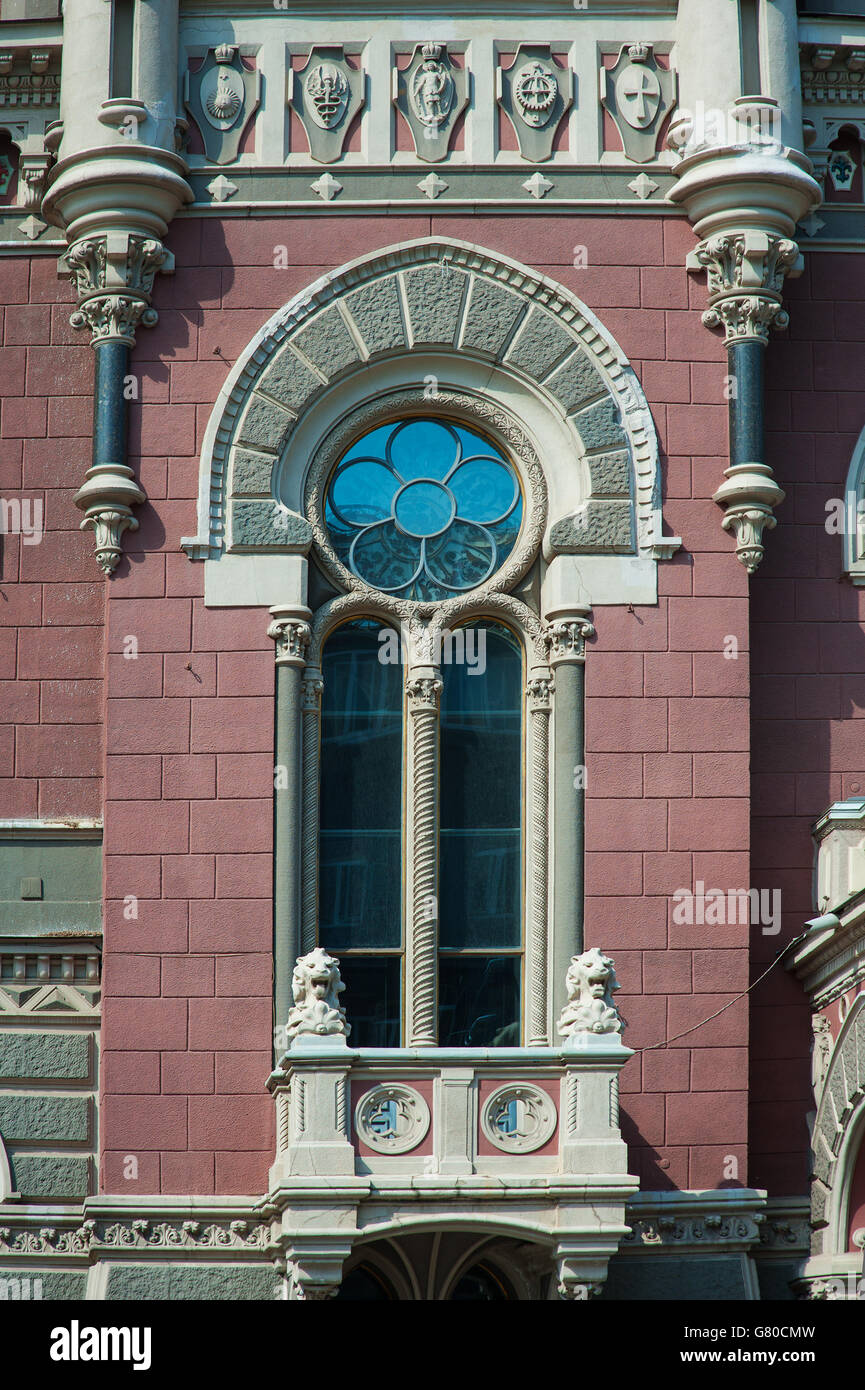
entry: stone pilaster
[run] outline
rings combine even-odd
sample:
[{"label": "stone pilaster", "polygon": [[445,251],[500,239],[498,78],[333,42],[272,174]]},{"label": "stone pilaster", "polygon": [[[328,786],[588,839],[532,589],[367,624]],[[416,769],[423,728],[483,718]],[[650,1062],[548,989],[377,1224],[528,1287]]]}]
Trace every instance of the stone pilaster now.
[{"label": "stone pilaster", "polygon": [[409,845],[408,859],[410,879],[406,978],[407,978],[407,1046],[435,1046],[437,1038],[438,830],[439,702],[443,684],[436,668],[424,666],[410,669],[406,685],[409,721]]}]

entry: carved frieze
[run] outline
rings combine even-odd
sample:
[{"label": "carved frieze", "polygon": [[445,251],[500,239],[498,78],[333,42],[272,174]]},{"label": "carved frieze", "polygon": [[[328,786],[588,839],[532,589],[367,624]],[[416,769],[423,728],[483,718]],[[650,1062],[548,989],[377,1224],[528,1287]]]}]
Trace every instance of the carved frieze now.
[{"label": "carved frieze", "polygon": [[522,158],[533,163],[543,162],[551,157],[556,134],[565,115],[573,104],[572,89],[573,80],[570,72],[559,67],[553,59],[549,45],[520,45],[511,66],[506,69],[500,68],[497,75],[497,100],[514,128]]},{"label": "carved frieze", "polygon": [[394,88],[393,101],[409,127],[418,157],[426,162],[436,162],[446,157],[456,122],[468,103],[468,72],[453,63],[445,44],[427,42],[417,45],[408,67],[403,70],[395,69],[393,75]]},{"label": "carved frieze", "polygon": [[675,73],[659,64],[650,44],[639,42],[623,46],[614,65],[600,70],[601,102],[617,127],[626,157],[635,163],[647,163],[655,157],[660,129],[676,102],[677,79]]},{"label": "carved frieze", "polygon": [[311,157],[319,163],[329,163],[339,159],[343,152],[345,141],[354,117],[364,104],[366,78],[364,72],[352,69],[348,64],[342,47],[314,46],[304,67],[297,72],[289,71],[288,106],[296,112],[306,131]]},{"label": "carved frieze", "polygon": [[247,124],[260,104],[260,74],[245,67],[235,45],[222,44],[209,51],[202,65],[194,72],[186,71],[184,85],[184,103],[199,128],[208,162],[218,164],[227,164],[236,161],[240,142]]}]

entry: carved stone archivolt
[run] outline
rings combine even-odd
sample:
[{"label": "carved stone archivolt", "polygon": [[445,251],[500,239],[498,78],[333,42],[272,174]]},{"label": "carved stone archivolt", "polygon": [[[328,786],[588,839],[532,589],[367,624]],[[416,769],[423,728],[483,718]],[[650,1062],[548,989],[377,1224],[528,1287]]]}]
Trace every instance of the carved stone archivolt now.
[{"label": "carved stone archivolt", "polygon": [[[639,382],[618,348],[591,313],[560,286],[507,259],[463,243],[433,238],[386,249],[325,277],[274,316],[254,338],[233,369],[208,428],[202,458],[203,481],[198,534],[182,543],[193,558],[213,558],[232,543],[227,534],[228,497],[244,501],[244,548],[303,548],[273,526],[274,489],[281,490],[279,467],[301,422],[329,386],[382,361],[412,356],[427,349],[496,364],[502,372],[530,382],[566,421],[577,457],[587,452],[589,524],[573,525],[565,518],[550,517],[550,550],[556,553],[636,552],[652,558],[670,557],[658,527],[661,503],[657,437]],[[468,407],[481,427],[493,430],[511,456],[524,450],[525,431],[499,407],[475,397]],[[444,384],[434,395],[418,389],[413,405],[424,413],[443,409]],[[375,406],[350,417],[356,433],[375,418]],[[343,421],[335,424],[332,438],[351,442]],[[302,497],[281,499],[298,514],[304,509]]]},{"label": "carved stone archivolt", "polygon": [[859,994],[842,1026],[823,1077],[817,1114],[812,1134],[813,1176],[811,1195],[811,1214],[814,1231],[812,1250],[813,1254],[834,1255],[847,1249],[847,1232],[842,1225],[846,1200],[849,1196],[858,1147],[856,1142],[865,1111],[865,994]]}]

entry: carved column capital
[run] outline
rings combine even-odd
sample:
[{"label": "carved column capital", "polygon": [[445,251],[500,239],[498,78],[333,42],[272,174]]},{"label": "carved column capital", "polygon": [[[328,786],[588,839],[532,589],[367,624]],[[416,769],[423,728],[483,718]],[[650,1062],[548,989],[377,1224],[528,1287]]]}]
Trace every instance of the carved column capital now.
[{"label": "carved column capital", "polygon": [[420,675],[407,678],[406,685],[410,713],[428,713],[437,710],[441,693],[443,689],[443,683],[440,677],[433,675]]},{"label": "carved column capital", "polygon": [[92,345],[115,339],[133,347],[137,325],[154,326],[159,317],[150,302],[155,275],[160,271],[169,272],[174,269],[174,257],[158,239],[119,231],[111,231],[101,235],[87,236],[73,243],[60,260],[58,273],[69,275],[73,281],[79,305],[69,319],[75,328],[90,328]]},{"label": "carved column capital", "polygon": [[313,673],[308,667],[301,684],[301,700],[300,707],[303,714],[314,713],[318,713],[324,683],[319,672]]},{"label": "carved column capital", "polygon": [[554,667],[564,661],[574,661],[583,662],[585,658],[585,641],[595,634],[595,627],[585,615],[574,615],[555,619],[547,624],[544,633],[544,638],[549,654],[550,666]]},{"label": "carved column capital", "polygon": [[551,674],[533,673],[528,680],[526,691],[530,712],[543,714],[551,711],[551,699],[554,688],[554,682]]},{"label": "carved column capital", "polygon": [[727,343],[754,339],[767,344],[770,328],[786,328],[789,318],[781,303],[784,280],[789,275],[800,274],[803,262],[797,243],[789,238],[754,229],[718,233],[707,238],[689,254],[686,262],[688,270],[695,273],[706,270],[709,305],[702,317],[707,327],[723,327]]},{"label": "carved column capital", "polygon": [[275,659],[277,664],[304,666],[311,639],[311,629],[308,623],[295,616],[278,616],[273,619],[267,628],[267,634],[276,644]]}]

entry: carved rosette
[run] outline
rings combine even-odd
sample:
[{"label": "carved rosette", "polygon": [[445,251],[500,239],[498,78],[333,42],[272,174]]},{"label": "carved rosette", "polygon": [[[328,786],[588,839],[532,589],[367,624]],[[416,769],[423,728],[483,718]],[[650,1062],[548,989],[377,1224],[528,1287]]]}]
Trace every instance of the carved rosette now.
[{"label": "carved rosette", "polygon": [[304,666],[311,638],[311,629],[308,623],[294,618],[277,618],[268,625],[267,635],[276,643],[275,659],[277,664],[294,665],[300,667]]},{"label": "carved rosette", "polygon": [[411,778],[410,803],[411,829],[411,917],[409,947],[409,1003],[408,1012],[409,1046],[434,1046],[437,1039],[436,976],[437,931],[437,833],[438,811],[437,790],[439,729],[438,710],[443,684],[441,678],[431,669],[419,674],[410,675],[406,684],[410,720]]},{"label": "carved rosette", "polygon": [[531,866],[531,913],[528,946],[529,962],[529,998],[527,1040],[529,1046],[545,1046],[549,1040],[547,1024],[548,891],[549,751],[549,720],[554,683],[550,672],[535,672],[530,676],[526,691],[531,724],[532,771]]},{"label": "carved rosette", "polygon": [[707,327],[724,327],[726,343],[753,339],[767,344],[770,328],[786,328],[789,318],[781,303],[784,280],[788,274],[798,274],[801,268],[801,257],[796,242],[790,239],[756,230],[716,234],[705,239],[687,258],[687,268],[693,272],[706,271],[709,305],[702,318]]},{"label": "carved rosette", "polygon": [[158,320],[158,314],[149,304],[156,273],[173,271],[174,259],[158,239],[121,232],[109,232],[102,236],[86,237],[72,244],[60,261],[60,273],[71,275],[79,303],[69,319],[73,327],[90,329],[92,345],[113,340],[133,347],[139,323],[151,328]]}]

